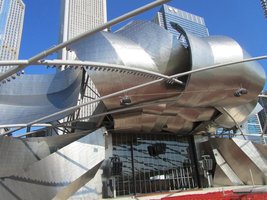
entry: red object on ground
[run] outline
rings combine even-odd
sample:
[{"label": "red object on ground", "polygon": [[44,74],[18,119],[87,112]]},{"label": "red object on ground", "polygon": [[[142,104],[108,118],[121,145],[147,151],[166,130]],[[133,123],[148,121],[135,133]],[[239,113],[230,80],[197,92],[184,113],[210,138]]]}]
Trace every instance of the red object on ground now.
[{"label": "red object on ground", "polygon": [[171,197],[167,197],[160,199],[163,200],[267,200],[267,193],[234,193],[234,192],[230,190],[231,191],[218,192],[214,192],[203,194],[194,194],[181,196]]}]

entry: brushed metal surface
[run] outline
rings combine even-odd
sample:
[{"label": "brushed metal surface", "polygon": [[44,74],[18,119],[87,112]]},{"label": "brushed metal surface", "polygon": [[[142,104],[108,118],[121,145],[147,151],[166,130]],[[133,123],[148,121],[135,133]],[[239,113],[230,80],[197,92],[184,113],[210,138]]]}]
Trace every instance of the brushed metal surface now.
[{"label": "brushed metal surface", "polygon": [[[267,175],[267,159],[264,154],[261,153],[254,144],[254,143],[248,140],[243,140],[235,138],[232,139],[235,143],[250,159],[261,171],[266,177]],[[267,180],[265,176],[264,179],[266,179]],[[263,147],[267,148],[266,146]]]},{"label": "brushed metal surface", "polygon": [[171,75],[187,71],[189,68],[190,63],[189,60],[189,51],[185,50],[181,42],[178,40],[171,34],[161,27],[150,22],[144,21],[133,21],[128,24],[119,30],[114,33],[128,38],[133,41],[145,50],[149,55],[155,63],[157,67],[157,71],[163,74]]},{"label": "brushed metal surface", "polygon": [[[141,21],[130,25],[121,30],[116,33],[100,32],[71,46],[72,49],[80,60],[104,62],[111,64],[116,64],[148,70],[156,72],[173,74],[177,72],[188,70],[189,63],[189,57],[188,50],[181,45],[177,39],[173,38],[171,34],[154,23]],[[144,77],[135,73],[130,74],[119,71],[105,71],[91,70],[88,67],[87,72],[91,77],[99,92],[102,96],[127,88],[153,80],[155,80],[151,77]],[[159,83],[152,86],[135,90],[126,94],[131,97],[132,103],[137,103],[159,99],[170,97],[177,96],[184,87],[180,85],[173,87],[170,85],[163,83]],[[104,100],[107,109],[112,109],[121,107],[119,100],[120,96]],[[138,37],[136,41],[127,34],[127,30]],[[142,39],[144,34],[149,35],[143,45]],[[175,58],[176,62],[173,61]]]},{"label": "brushed metal surface", "polygon": [[[217,164],[216,169],[216,171],[220,171],[220,170],[225,174],[217,174],[217,176],[214,176],[214,180],[216,184],[224,185],[228,185],[229,184],[228,180],[225,184],[225,182],[221,182],[220,179],[221,179],[220,175],[222,176],[226,176],[233,185],[243,185],[243,183],[233,170],[231,168],[227,162],[226,162],[221,154],[218,150],[214,148],[213,151],[215,159]],[[218,169],[219,168],[221,169]],[[215,173],[216,175],[216,172]]]},{"label": "brushed metal surface", "polygon": [[228,186],[232,186],[234,185],[226,175],[222,169],[217,165],[216,166],[216,171],[215,171],[213,180],[213,184],[215,187]]},{"label": "brushed metal surface", "polygon": [[259,185],[266,185],[266,166],[261,166],[263,165],[259,163],[265,163],[266,161],[265,156],[256,151],[256,148],[251,148],[253,144],[249,141],[237,139],[216,138],[212,138],[210,141],[213,149],[217,149],[225,161],[242,182],[246,185],[250,185],[254,184]]},{"label": "brushed metal surface", "polygon": [[0,165],[0,177],[6,177],[10,176],[23,169],[27,169],[30,165],[48,156],[63,147],[85,135],[84,133],[77,133],[75,134],[71,134],[67,135],[46,137],[34,138],[16,138],[1,136],[0,139],[0,156],[1,160]]},{"label": "brushed metal surface", "polygon": [[[263,68],[256,62],[248,62],[191,74],[180,79],[185,82],[185,86],[163,82],[152,85],[114,97],[104,100],[105,107],[109,110],[121,108],[120,99],[126,96],[132,100],[129,106],[159,100],[161,105],[148,107],[141,110],[134,110],[127,113],[113,115],[115,122],[115,130],[141,131],[148,132],[152,130],[162,131],[162,130],[174,133],[188,132],[195,128],[199,122],[207,123],[215,118],[217,122],[208,125],[229,128],[236,125],[220,108],[225,107],[232,116],[237,117],[237,123],[243,122],[256,106],[252,102],[256,99],[263,87],[265,79]],[[101,32],[82,40],[71,46],[79,59],[85,61],[94,61],[138,68],[169,75],[202,68],[207,66],[241,60],[250,57],[235,40],[222,36],[216,36],[200,38],[183,31],[188,40],[189,48],[185,47],[174,37],[164,29],[151,22],[141,21],[133,21],[114,33],[106,32]],[[154,77],[142,76],[137,73],[128,73],[118,70],[104,70],[99,71],[95,68],[86,68],[101,95],[105,95],[151,81]],[[233,94],[241,87],[245,88],[249,93],[237,97]]]},{"label": "brushed metal surface", "polygon": [[[1,198],[11,200],[16,199],[22,199],[33,200],[37,199],[44,200],[51,199],[55,197],[62,196],[66,199],[83,186],[87,181],[92,180],[95,174],[98,170],[102,162],[105,158],[105,137],[103,133],[107,130],[105,128],[101,128],[71,143],[48,156],[30,165],[27,168],[19,170],[14,174],[0,179],[0,190]],[[102,187],[102,183],[101,180],[94,180],[95,182],[90,187],[91,190],[99,191]],[[15,159],[14,157],[10,158],[11,159]]]},{"label": "brushed metal surface", "polygon": [[[198,106],[237,106],[241,104],[245,104],[255,100],[263,88],[265,80],[265,73],[262,67],[256,62],[250,62],[248,63],[243,63],[235,65],[231,65],[227,67],[214,69],[193,74],[190,77],[186,87],[182,95],[178,98],[178,102],[180,105],[193,106],[191,107]],[[215,64],[230,62],[248,58],[249,56],[240,46],[237,42],[230,38],[222,36],[217,36],[201,38],[191,35],[187,33],[191,52],[192,69],[199,69],[203,67]],[[247,89],[248,93],[238,98],[234,96],[234,92],[241,87]]]},{"label": "brushed metal surface", "polygon": [[[55,74],[41,75],[24,75],[5,84],[0,87],[0,115],[5,117],[1,117],[0,121],[0,125],[17,124],[26,123],[47,115],[64,109],[73,106],[77,104],[78,96],[80,90],[81,80],[81,70],[64,70],[66,71],[59,72]],[[49,119],[48,121],[53,121],[62,118],[68,114],[58,116],[54,118]]]},{"label": "brushed metal surface", "polygon": [[257,101],[255,100],[249,103],[237,106],[228,106],[224,107],[224,109],[217,107],[217,108],[222,114],[215,119],[214,122],[220,127],[231,128],[235,126],[236,125],[235,122],[236,122],[240,125],[244,123],[248,118],[253,111],[257,104]]}]

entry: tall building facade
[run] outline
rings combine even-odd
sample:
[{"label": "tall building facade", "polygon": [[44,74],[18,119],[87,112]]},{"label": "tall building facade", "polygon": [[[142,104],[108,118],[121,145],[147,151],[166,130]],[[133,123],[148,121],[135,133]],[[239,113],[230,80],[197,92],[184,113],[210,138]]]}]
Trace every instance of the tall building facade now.
[{"label": "tall building facade", "polygon": [[[60,41],[64,42],[78,35],[94,28],[106,22],[107,21],[106,0],[61,0],[61,20]],[[87,73],[85,76],[84,91],[81,92],[79,99],[79,104],[88,102],[92,99],[96,98],[99,96],[97,91],[93,83]],[[81,108],[76,114],[79,118],[87,117],[91,115],[95,110],[99,103],[95,103]],[[74,52],[63,49],[60,56],[64,60],[75,60],[76,58]]]},{"label": "tall building facade", "polygon": [[242,128],[243,132],[248,140],[258,143],[261,143],[266,144],[265,138],[263,134],[265,127],[264,128],[265,125],[264,120],[266,120],[266,110],[264,107],[266,103],[265,99],[264,99],[260,97],[258,99],[258,105],[256,106],[254,114],[253,113],[243,125],[242,123]]},{"label": "tall building facade", "polygon": [[254,114],[256,115],[252,115],[248,120],[243,126],[245,133],[250,134],[261,134],[262,132],[262,127],[260,123],[258,114]]},{"label": "tall building facade", "polygon": [[187,12],[181,10],[168,5],[164,4],[157,13],[154,18],[153,21],[166,29],[175,36],[179,37],[180,33],[174,28],[173,24],[176,24],[180,26],[187,31],[198,36],[202,37],[209,36],[209,33],[207,28],[205,24],[204,18]]},{"label": "tall building facade", "polygon": [[246,139],[256,143],[265,143],[264,139],[262,136],[261,138],[263,129],[261,124],[260,121],[259,117],[259,113],[252,115],[242,126],[242,130],[244,134]]},{"label": "tall building facade", "polygon": [[[64,42],[78,35],[94,28],[106,22],[107,20],[106,4],[106,0],[61,0],[61,23],[60,42]],[[70,59],[74,59],[72,52],[68,52],[65,48],[62,53],[62,59],[66,60]]]},{"label": "tall building facade", "polygon": [[[23,25],[25,9],[25,5],[22,0],[0,0],[0,60],[14,60],[18,59],[21,40]],[[11,67],[9,66],[5,66],[0,68],[0,73],[2,73],[6,71]]]}]

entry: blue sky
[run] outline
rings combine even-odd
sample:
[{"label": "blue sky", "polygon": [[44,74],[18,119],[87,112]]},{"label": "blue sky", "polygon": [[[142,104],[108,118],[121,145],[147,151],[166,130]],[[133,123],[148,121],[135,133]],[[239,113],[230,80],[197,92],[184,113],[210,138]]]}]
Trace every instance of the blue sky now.
[{"label": "blue sky", "polygon": [[[205,0],[198,1],[194,0],[174,0],[168,3],[168,4],[191,13],[204,17],[207,26],[211,35],[223,35],[228,36],[234,39],[246,50],[253,56],[258,56],[267,54],[267,18],[265,18],[260,4],[260,0]],[[26,10],[24,24],[20,54],[20,59],[27,59],[36,54],[54,45],[58,44],[59,39],[60,15],[60,0],[23,0],[26,5]],[[150,0],[107,0],[108,21],[114,18],[148,3],[153,2]],[[132,19],[137,19],[150,20],[159,8],[156,8]],[[31,67],[26,70],[26,73],[46,73],[46,72],[36,67]],[[126,23],[122,23],[112,28],[112,30],[116,30]],[[267,61],[259,61],[267,70]]]}]

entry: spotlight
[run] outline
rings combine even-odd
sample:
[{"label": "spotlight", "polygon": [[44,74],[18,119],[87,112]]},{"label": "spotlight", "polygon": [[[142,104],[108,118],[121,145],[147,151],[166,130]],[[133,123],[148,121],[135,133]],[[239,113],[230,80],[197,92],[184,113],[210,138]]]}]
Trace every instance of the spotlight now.
[{"label": "spotlight", "polygon": [[240,88],[234,92],[234,96],[236,97],[240,97],[240,96],[248,93],[247,89],[243,88]]},{"label": "spotlight", "polygon": [[131,104],[131,100],[129,96],[126,95],[126,96],[121,97],[120,100],[120,105],[126,106]]}]

